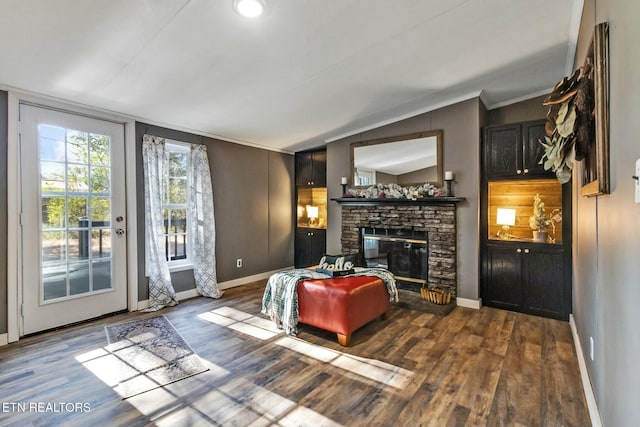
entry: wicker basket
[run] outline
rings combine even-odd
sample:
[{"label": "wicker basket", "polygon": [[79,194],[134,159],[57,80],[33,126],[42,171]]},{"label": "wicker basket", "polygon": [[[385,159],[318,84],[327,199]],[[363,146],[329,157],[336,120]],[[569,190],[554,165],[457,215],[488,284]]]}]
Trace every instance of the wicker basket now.
[{"label": "wicker basket", "polygon": [[440,305],[445,305],[451,303],[451,292],[442,289],[434,288],[422,288],[421,291],[422,298],[430,302]]}]

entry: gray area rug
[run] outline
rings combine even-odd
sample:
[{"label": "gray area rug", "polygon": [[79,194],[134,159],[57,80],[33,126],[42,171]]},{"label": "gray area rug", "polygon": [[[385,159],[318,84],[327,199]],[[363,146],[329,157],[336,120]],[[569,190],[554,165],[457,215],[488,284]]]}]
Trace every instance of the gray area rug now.
[{"label": "gray area rug", "polygon": [[209,370],[164,315],[155,317],[107,326],[105,328],[109,344],[106,348],[109,352],[112,359],[111,368],[117,371],[112,373],[117,380],[113,387],[124,399],[194,375]]}]

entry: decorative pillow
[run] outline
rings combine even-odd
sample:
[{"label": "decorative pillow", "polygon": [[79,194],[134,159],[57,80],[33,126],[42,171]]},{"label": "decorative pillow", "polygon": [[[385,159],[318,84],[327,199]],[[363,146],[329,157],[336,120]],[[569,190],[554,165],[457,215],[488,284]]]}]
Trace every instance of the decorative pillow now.
[{"label": "decorative pillow", "polygon": [[331,255],[325,254],[320,260],[318,264],[318,268],[331,271],[336,271],[349,270],[358,264],[359,260],[359,254],[355,254],[337,255]]}]

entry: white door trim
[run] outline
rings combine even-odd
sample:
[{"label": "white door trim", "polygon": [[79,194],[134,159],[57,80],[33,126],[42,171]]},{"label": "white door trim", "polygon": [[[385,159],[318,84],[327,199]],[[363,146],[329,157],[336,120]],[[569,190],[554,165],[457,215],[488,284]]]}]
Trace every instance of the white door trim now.
[{"label": "white door trim", "polygon": [[20,314],[20,298],[22,278],[20,270],[19,255],[21,248],[19,232],[20,193],[19,188],[19,136],[18,127],[20,102],[26,102],[123,124],[125,128],[125,173],[127,224],[127,303],[129,312],[137,310],[138,291],[137,280],[138,267],[137,259],[136,161],[135,120],[126,117],[76,104],[63,102],[53,99],[10,90],[8,94],[8,159],[7,182],[8,226],[7,235],[8,256],[7,265],[7,318],[8,322],[7,341],[12,342],[19,340]]},{"label": "white door trim", "polygon": [[126,177],[125,182],[126,190],[127,226],[126,234],[127,238],[127,271],[128,293],[128,311],[134,311],[138,310],[138,268],[137,225],[137,196],[136,173],[136,150],[135,127],[135,120],[129,119],[124,122],[125,128],[125,171]]}]

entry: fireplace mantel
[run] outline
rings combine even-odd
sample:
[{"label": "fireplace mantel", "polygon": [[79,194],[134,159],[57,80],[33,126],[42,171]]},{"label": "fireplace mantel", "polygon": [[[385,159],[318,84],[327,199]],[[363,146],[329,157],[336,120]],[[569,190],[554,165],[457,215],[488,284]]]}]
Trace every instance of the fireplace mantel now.
[{"label": "fireplace mantel", "polygon": [[332,198],[331,200],[343,205],[350,206],[387,206],[391,205],[408,206],[434,205],[455,204],[460,203],[466,199],[462,197],[431,197],[421,198],[414,200],[409,199],[387,198],[369,198],[347,197],[340,198]]}]

